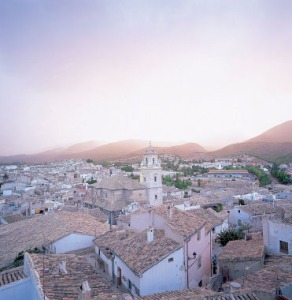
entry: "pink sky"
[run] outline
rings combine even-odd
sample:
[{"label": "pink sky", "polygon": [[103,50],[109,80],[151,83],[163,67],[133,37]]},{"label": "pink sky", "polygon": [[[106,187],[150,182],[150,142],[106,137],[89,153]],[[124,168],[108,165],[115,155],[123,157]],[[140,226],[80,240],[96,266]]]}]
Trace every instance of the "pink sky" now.
[{"label": "pink sky", "polygon": [[0,154],[31,153],[54,147],[90,140],[114,141],[125,139],[136,139],[195,142],[205,146],[221,146],[253,137],[274,126],[291,119],[292,73],[292,4],[290,0],[232,1],[195,0],[173,1],[118,1],[110,0],[66,1],[48,0],[40,1],[21,0],[17,1],[0,1],[0,106],[2,126],[0,133]]}]

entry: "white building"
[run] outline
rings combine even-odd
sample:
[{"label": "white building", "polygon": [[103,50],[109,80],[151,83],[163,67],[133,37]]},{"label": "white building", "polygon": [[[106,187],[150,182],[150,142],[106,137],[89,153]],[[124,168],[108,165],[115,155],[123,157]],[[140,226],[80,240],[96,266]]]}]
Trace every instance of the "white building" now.
[{"label": "white building", "polygon": [[97,237],[95,241],[96,249],[100,265],[109,275],[117,286],[122,286],[127,289],[134,295],[142,296],[167,291],[180,290],[186,287],[185,278],[184,251],[182,245],[174,240],[165,236],[164,230],[157,230],[153,228],[139,232],[129,232],[125,230],[118,230],[106,233],[102,236]]},{"label": "white building", "polygon": [[268,218],[263,218],[263,235],[264,243],[267,254],[272,255],[292,255],[292,217],[284,219],[272,219]]},{"label": "white building", "polygon": [[160,206],[163,202],[162,182],[161,169],[161,164],[157,154],[154,149],[150,146],[146,151],[140,166],[141,173],[140,174],[140,182],[146,185],[147,191],[147,195],[148,203],[152,206]]},{"label": "white building", "polygon": [[232,209],[230,210],[229,219],[229,224],[238,227],[245,225],[251,226],[255,229],[262,229],[262,217],[265,215],[274,215],[276,211],[276,210],[271,204],[267,203],[256,203],[258,204],[242,205],[236,206]]},{"label": "white building", "polygon": [[67,252],[79,250],[87,248],[93,246],[93,241],[95,237],[94,235],[85,234],[76,232],[73,232],[55,241],[49,245],[49,251],[52,253],[67,253]]}]

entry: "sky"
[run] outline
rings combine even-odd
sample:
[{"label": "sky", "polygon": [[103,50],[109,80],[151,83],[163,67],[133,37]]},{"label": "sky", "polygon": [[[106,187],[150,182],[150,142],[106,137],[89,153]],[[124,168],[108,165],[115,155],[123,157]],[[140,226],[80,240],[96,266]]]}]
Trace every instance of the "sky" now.
[{"label": "sky", "polygon": [[0,0],[0,118],[2,126],[0,133],[0,155],[31,153],[91,140],[106,141],[115,141],[127,139],[139,139],[157,141],[194,142],[206,147],[219,147],[251,138],[292,118],[292,1],[286,0],[97,0]]}]

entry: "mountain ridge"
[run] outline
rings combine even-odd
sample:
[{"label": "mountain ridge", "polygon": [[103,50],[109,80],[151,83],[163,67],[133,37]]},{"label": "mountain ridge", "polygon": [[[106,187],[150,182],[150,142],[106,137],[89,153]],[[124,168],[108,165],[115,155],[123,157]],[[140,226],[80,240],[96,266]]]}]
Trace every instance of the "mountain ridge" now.
[{"label": "mountain ridge", "polygon": [[[207,160],[211,158],[217,158],[229,156],[235,156],[244,153],[254,155],[269,161],[275,161],[283,159],[287,159],[292,161],[292,133],[292,119],[270,129],[255,137],[240,143],[231,144],[215,151],[208,151],[202,146],[196,143],[186,143],[170,146],[158,146],[159,142],[154,147],[159,154],[171,154],[179,156],[185,159],[203,159]],[[134,139],[129,139],[110,143],[100,144],[103,142],[91,141],[85,142],[72,145],[63,149],[58,148],[35,154],[23,154],[8,156],[0,156],[0,163],[11,163],[15,162],[38,163],[68,159],[93,159],[94,161],[115,160],[129,160],[133,157],[141,157],[145,150],[149,145],[149,141]]]}]

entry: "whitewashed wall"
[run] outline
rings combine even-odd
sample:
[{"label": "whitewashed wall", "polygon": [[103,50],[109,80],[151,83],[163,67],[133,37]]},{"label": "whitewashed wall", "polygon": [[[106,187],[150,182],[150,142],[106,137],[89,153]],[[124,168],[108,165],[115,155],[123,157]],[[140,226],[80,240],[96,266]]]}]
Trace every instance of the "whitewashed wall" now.
[{"label": "whitewashed wall", "polygon": [[263,222],[263,235],[265,248],[269,255],[270,254],[278,255],[280,254],[284,254],[280,252],[280,241],[283,241],[288,243],[288,254],[292,256],[292,224],[284,223],[280,220],[272,220],[264,219]]},{"label": "whitewashed wall", "polygon": [[[176,290],[180,290],[185,288],[184,262],[184,253],[182,247],[155,265],[144,273],[141,278],[134,273],[119,257],[115,257],[115,275],[118,276],[118,267],[121,268],[122,278],[122,282],[127,288],[129,279],[133,284],[132,289],[132,293],[136,293],[134,286],[137,287],[141,296],[162,292],[167,291]],[[173,258],[173,261],[167,261],[171,258]]]},{"label": "whitewashed wall", "polygon": [[229,223],[230,225],[234,225],[238,227],[238,220],[241,220],[241,224],[250,224],[251,222],[251,215],[246,212],[243,210],[242,210],[240,206],[237,206],[230,210],[229,219]]},{"label": "whitewashed wall", "polygon": [[53,243],[53,251],[56,253],[64,253],[89,247],[93,246],[93,242],[92,242],[95,237],[95,236],[76,233],[72,233],[57,241]]}]

